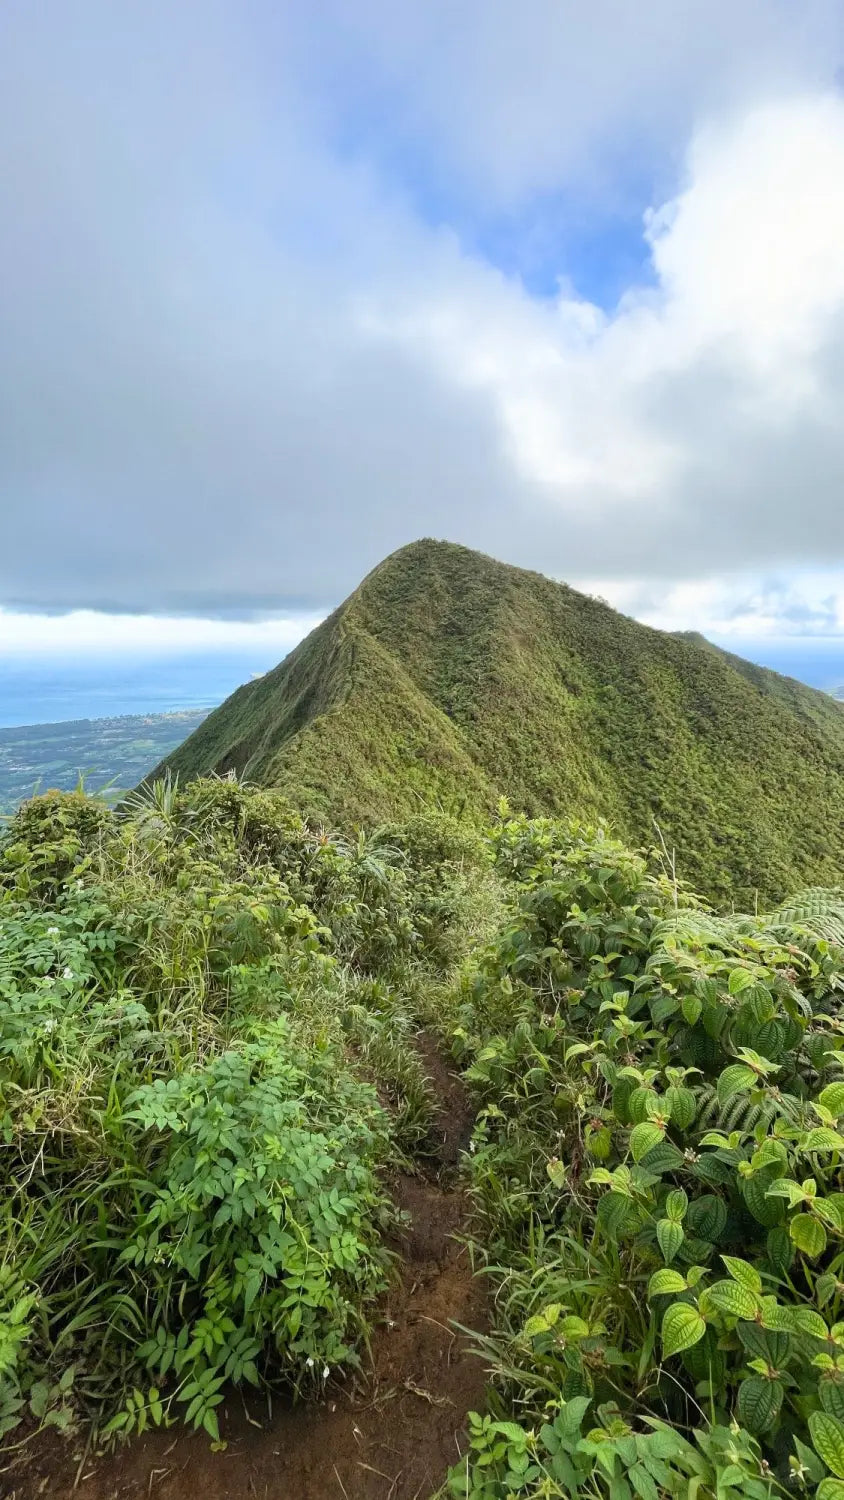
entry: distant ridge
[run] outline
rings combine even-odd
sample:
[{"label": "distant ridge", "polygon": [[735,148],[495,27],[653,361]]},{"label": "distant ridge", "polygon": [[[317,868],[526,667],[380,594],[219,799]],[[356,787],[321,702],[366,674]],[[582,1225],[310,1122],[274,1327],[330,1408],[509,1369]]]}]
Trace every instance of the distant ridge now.
[{"label": "distant ridge", "polygon": [[239,689],[164,763],[185,776],[233,769],[263,784],[280,786],[311,815],[342,824],[387,820],[433,805],[486,817],[504,794],[516,810],[609,819],[626,838],[651,843],[657,823],[668,848],[676,848],[679,872],[712,897],[748,904],[758,892],[768,900],[808,882],[832,884],[844,878],[844,707],[829,696],[720,650],[696,634],[668,634],[642,625],[567,586],[446,542],[423,540],[400,549],[375,568],[348,599],[271,672]]}]

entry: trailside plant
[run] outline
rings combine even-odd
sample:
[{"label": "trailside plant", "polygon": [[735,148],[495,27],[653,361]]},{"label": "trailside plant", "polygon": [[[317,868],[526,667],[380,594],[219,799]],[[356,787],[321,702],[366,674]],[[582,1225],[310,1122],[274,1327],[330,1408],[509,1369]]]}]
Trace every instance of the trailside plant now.
[{"label": "trailside plant", "polygon": [[[508,1404],[533,1427],[549,1398],[617,1405],[621,1420],[641,1435],[643,1421],[666,1421],[691,1441],[697,1431],[749,1433],[743,1494],[750,1479],[816,1489],[820,1500],[844,1500],[844,1132],[841,996],[844,979],[844,892],[808,893],[767,917],[717,917],[601,829],[511,819],[495,835],[498,863],[515,877],[513,916],[467,986],[456,1044],[481,1105],[472,1158],[472,1178],[490,1272],[499,1284],[499,1324],[485,1346]],[[637,1484],[619,1472],[611,1496],[725,1493],[724,1476]],[[542,1466],[521,1486],[503,1475],[501,1456],[492,1467],[502,1493],[548,1494]]]},{"label": "trailside plant", "polygon": [[217,1412],[226,1383],[283,1384],[299,1392],[321,1391],[330,1371],[356,1365],[366,1344],[372,1310],[392,1268],[383,1240],[394,1219],[383,1170],[406,1152],[424,1151],[431,1120],[431,1090],[413,1047],[415,986],[441,976],[468,881],[450,835],[432,830],[414,858],[387,834],[344,841],[306,824],[279,795],[212,778],[183,789],[167,777],[112,810],[79,794],[48,793],[20,809],[0,845],[0,1435],[21,1443],[34,1426],[92,1420],[99,1439],[181,1419],[220,1440]]}]

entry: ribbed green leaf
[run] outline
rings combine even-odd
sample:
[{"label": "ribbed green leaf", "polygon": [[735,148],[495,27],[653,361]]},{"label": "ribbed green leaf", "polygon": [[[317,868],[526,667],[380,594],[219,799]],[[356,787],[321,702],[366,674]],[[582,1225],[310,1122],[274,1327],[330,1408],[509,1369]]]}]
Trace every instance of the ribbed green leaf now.
[{"label": "ribbed green leaf", "polygon": [[656,1233],[659,1246],[665,1260],[669,1262],[675,1258],[684,1240],[684,1232],[682,1226],[674,1220],[662,1219],[657,1224]]},{"label": "ribbed green leaf", "polygon": [[716,1088],[718,1100],[723,1107],[736,1093],[748,1090],[757,1086],[758,1078],[752,1068],[742,1063],[738,1063],[729,1066],[721,1073]]},{"label": "ribbed green leaf", "polygon": [[759,1376],[751,1376],[742,1381],[738,1389],[737,1404],[738,1421],[753,1434],[761,1434],[772,1426],[781,1408],[785,1388],[778,1382]]},{"label": "ribbed green leaf", "polygon": [[735,996],[754,985],[754,977],[747,969],[736,968],[731,971],[729,978],[728,986],[730,995]]},{"label": "ribbed green leaf", "polygon": [[665,1202],[665,1213],[668,1218],[680,1222],[685,1215],[688,1205],[688,1199],[686,1193],[681,1189],[675,1189],[668,1193]]},{"label": "ribbed green leaf", "polygon": [[824,1088],[818,1097],[818,1103],[837,1117],[844,1115],[844,1082],[835,1082]]},{"label": "ribbed green leaf", "polygon": [[686,1279],[678,1272],[670,1268],[663,1268],[652,1275],[649,1283],[648,1294],[649,1298],[658,1295],[674,1294],[686,1290],[687,1284]]},{"label": "ribbed green leaf", "polygon": [[691,1347],[702,1338],[706,1330],[705,1322],[694,1307],[683,1303],[675,1303],[667,1309],[662,1322],[662,1331],[663,1353],[666,1358]]},{"label": "ribbed green leaf", "polygon": [[697,1102],[693,1090],[680,1086],[670,1086],[666,1092],[665,1099],[665,1105],[670,1114],[673,1123],[681,1130],[687,1129],[694,1121],[697,1110]]},{"label": "ribbed green leaf", "polygon": [[837,1381],[829,1378],[821,1378],[818,1385],[818,1394],[824,1411],[833,1416],[844,1424],[844,1386]]},{"label": "ribbed green leaf", "polygon": [[808,1132],[799,1149],[806,1151],[825,1153],[844,1150],[844,1138],[838,1132],[827,1127],[816,1127]]},{"label": "ribbed green leaf", "polygon": [[783,1202],[775,1197],[768,1197],[767,1192],[772,1180],[767,1169],[762,1172],[743,1180],[742,1188],[743,1196],[748,1209],[755,1219],[764,1227],[769,1228],[781,1222],[784,1214]]},{"label": "ribbed green leaf", "polygon": [[827,1244],[827,1234],[824,1225],[807,1213],[799,1213],[790,1220],[788,1226],[790,1237],[799,1250],[810,1258],[815,1259],[823,1253]]},{"label": "ribbed green leaf", "polygon": [[618,1235],[635,1223],[638,1217],[638,1211],[634,1202],[624,1194],[610,1191],[599,1199],[597,1210],[598,1221],[605,1232],[614,1237]]},{"label": "ribbed green leaf", "polygon": [[816,1411],[809,1416],[809,1427],[813,1445],[828,1469],[839,1479],[844,1479],[844,1424],[836,1418],[824,1411]]},{"label": "ribbed green leaf", "polygon": [[733,1280],[754,1294],[759,1294],[762,1290],[762,1281],[758,1272],[745,1261],[732,1256],[722,1255],[721,1258]]},{"label": "ribbed green leaf", "polygon": [[704,1294],[707,1304],[716,1308],[719,1312],[738,1319],[754,1319],[759,1306],[759,1299],[753,1292],[731,1280],[722,1280],[710,1287]]},{"label": "ribbed green leaf", "polygon": [[784,1276],[789,1270],[794,1260],[794,1247],[787,1230],[784,1226],[776,1226],[768,1231],[766,1245],[768,1258],[773,1268],[779,1275]]},{"label": "ribbed green leaf", "polygon": [[727,1222],[727,1209],[723,1200],[713,1194],[705,1194],[691,1204],[688,1211],[686,1221],[688,1229],[698,1237],[716,1243],[723,1232]]},{"label": "ribbed green leaf", "polygon": [[689,1026],[694,1026],[698,1020],[700,1016],[702,1008],[702,1001],[698,998],[694,996],[685,996],[681,1003],[681,1007],[684,1018]]},{"label": "ribbed green leaf", "polygon": [[822,1317],[810,1307],[798,1305],[788,1309],[791,1330],[823,1340],[828,1337],[828,1329]]},{"label": "ribbed green leaf", "polygon": [[631,1132],[630,1145],[634,1161],[638,1162],[656,1145],[662,1141],[664,1134],[664,1127],[648,1120],[636,1125]]}]

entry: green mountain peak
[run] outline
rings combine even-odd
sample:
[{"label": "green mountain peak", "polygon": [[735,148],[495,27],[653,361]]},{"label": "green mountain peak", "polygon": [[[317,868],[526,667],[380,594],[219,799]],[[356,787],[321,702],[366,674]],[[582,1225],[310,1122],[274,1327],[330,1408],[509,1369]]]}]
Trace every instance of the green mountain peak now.
[{"label": "green mountain peak", "polygon": [[609,820],[623,837],[676,850],[678,871],[710,897],[748,904],[758,892],[767,899],[809,882],[834,883],[844,871],[844,707],[820,692],[730,655],[693,633],[665,633],[635,622],[604,603],[539,574],[506,565],[454,543],[425,539],[406,545],[377,564],[353,593],[274,670],[240,688],[164,763],[184,776],[232,770],[262,784],[281,787],[307,813],[333,823],[380,822],[433,805],[484,818],[504,795],[515,810]]}]

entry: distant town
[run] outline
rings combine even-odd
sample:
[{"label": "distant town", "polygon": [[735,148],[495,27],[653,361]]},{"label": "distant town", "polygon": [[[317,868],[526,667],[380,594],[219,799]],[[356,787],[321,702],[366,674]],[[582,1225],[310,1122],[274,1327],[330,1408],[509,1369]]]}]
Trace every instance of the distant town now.
[{"label": "distant town", "polygon": [[70,791],[81,782],[89,792],[102,792],[114,798],[135,786],[163,757],[176,748],[207,716],[208,709],[158,714],[136,715],[0,728],[0,813],[11,813],[22,800],[51,787]]}]

